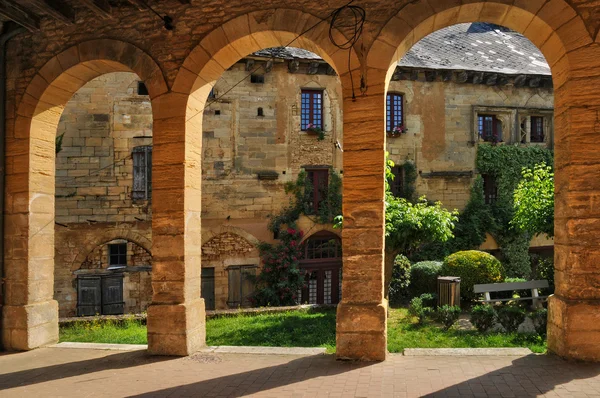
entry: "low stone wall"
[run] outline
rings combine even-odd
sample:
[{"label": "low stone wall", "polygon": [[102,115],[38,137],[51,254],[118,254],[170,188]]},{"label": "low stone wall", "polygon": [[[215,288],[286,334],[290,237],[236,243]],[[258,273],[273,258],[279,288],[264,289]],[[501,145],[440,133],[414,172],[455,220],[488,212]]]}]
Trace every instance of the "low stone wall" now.
[{"label": "low stone wall", "polygon": [[[329,304],[327,305],[301,305],[295,306],[273,307],[246,308],[222,310],[206,311],[206,318],[209,319],[211,318],[232,316],[277,313],[298,310],[316,310],[332,308],[337,308],[336,304]],[[139,314],[109,315],[104,315],[85,317],[67,317],[58,319],[60,327],[71,326],[80,323],[102,322],[111,321],[118,323],[128,320],[136,320],[140,321],[144,324],[146,323],[147,313]]]}]

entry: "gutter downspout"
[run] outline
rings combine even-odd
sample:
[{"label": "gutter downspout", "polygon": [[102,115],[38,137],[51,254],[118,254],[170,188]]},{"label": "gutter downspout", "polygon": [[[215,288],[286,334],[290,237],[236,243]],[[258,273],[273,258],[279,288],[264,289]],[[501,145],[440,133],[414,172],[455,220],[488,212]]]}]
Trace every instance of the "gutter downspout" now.
[{"label": "gutter downspout", "polygon": [[[4,304],[4,295],[5,291],[4,276],[4,230],[5,194],[6,157],[5,151],[6,129],[6,45],[9,40],[20,33],[25,32],[24,28],[18,27],[11,29],[8,27],[0,36],[0,283],[1,287],[0,292],[0,311]],[[1,310],[0,313],[0,330],[2,329],[1,320]],[[0,346],[2,344],[0,339]]]}]

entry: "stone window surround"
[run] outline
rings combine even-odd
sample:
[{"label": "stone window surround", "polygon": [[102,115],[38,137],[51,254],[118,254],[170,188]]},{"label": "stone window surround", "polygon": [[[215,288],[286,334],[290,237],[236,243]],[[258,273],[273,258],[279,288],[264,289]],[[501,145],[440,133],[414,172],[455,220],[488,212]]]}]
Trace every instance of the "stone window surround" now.
[{"label": "stone window surround", "polygon": [[478,130],[478,114],[495,115],[501,123],[502,127],[502,142],[508,144],[521,143],[520,127],[522,118],[527,117],[528,121],[530,116],[540,116],[544,117],[544,121],[545,143],[529,143],[529,133],[527,136],[527,144],[534,145],[540,145],[552,147],[553,135],[553,122],[552,124],[554,110],[541,108],[513,107],[483,106],[479,105],[472,105],[472,143],[475,144],[485,141],[479,137]]}]

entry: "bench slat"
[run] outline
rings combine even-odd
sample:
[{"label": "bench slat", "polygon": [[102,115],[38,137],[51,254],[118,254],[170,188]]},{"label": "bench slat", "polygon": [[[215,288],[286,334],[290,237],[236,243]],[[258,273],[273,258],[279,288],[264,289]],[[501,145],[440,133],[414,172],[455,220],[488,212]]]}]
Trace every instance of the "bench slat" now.
[{"label": "bench slat", "polygon": [[498,302],[519,301],[530,300],[543,300],[548,298],[548,296],[541,296],[537,297],[530,297],[520,298],[500,299],[480,300],[477,301],[483,303]]},{"label": "bench slat", "polygon": [[474,285],[474,293],[498,292],[505,291],[526,290],[544,288],[549,288],[548,280],[533,280],[535,281],[519,282],[504,283],[482,284]]}]

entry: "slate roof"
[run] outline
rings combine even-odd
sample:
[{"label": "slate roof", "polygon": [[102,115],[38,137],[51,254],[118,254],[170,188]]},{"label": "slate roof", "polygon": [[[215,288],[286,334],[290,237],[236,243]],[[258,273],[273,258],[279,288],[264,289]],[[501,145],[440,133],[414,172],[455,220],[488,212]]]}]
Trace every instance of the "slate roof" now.
[{"label": "slate roof", "polygon": [[404,67],[412,67],[438,69],[468,70],[509,74],[524,74],[551,75],[551,70],[544,57],[534,44],[521,34],[497,25],[486,23],[464,23],[455,25],[436,31],[417,42],[398,64]]},{"label": "slate roof", "polygon": [[[550,69],[544,57],[534,44],[521,34],[500,26],[488,23],[464,23],[451,26],[437,31],[427,36],[415,44],[411,49],[397,64],[402,67],[434,69],[461,70],[502,73],[504,74],[551,75]],[[262,57],[273,57],[281,59],[287,59],[322,60],[319,56],[309,51],[292,47],[281,47],[260,50],[252,55]]]}]

